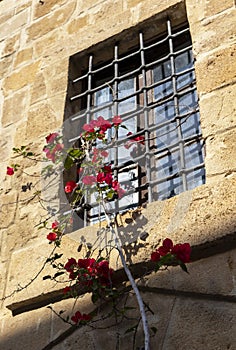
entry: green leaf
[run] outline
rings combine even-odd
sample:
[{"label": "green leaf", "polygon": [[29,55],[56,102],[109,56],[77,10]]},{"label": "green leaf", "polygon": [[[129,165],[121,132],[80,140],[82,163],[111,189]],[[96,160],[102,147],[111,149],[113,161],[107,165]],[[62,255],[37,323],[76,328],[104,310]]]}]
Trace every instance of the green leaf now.
[{"label": "green leaf", "polygon": [[69,156],[68,156],[65,161],[64,166],[65,169],[68,170],[73,166],[74,162],[74,160]]},{"label": "green leaf", "polygon": [[97,293],[93,293],[91,298],[93,303],[96,303],[99,298],[98,294]]},{"label": "green leaf", "polygon": [[181,262],[180,265],[180,266],[184,272],[188,273],[188,272],[187,268],[185,264]]}]

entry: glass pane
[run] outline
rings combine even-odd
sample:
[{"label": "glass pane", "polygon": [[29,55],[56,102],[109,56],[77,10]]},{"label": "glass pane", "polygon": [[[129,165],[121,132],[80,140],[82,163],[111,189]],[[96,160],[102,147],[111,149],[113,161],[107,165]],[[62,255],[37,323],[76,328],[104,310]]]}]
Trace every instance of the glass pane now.
[{"label": "glass pane", "polygon": [[[170,60],[167,61],[159,65],[153,69],[153,75],[154,83],[156,83],[168,77],[171,77],[171,69]],[[164,82],[154,88],[154,98],[155,100],[159,100],[173,93],[172,81],[170,80],[166,82]]]}]

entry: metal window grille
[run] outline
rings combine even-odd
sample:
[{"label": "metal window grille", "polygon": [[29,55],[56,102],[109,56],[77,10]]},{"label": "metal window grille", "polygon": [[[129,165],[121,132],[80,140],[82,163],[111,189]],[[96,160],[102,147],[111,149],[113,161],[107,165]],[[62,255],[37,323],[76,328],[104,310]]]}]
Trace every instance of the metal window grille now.
[{"label": "metal window grille", "polygon": [[[83,124],[100,115],[106,118],[116,115],[121,115],[128,130],[122,129],[117,138],[116,146],[110,148],[109,162],[113,164],[114,174],[126,188],[126,195],[121,201],[117,201],[111,205],[113,211],[120,211],[156,200],[161,200],[169,198],[181,192],[191,189],[204,183],[205,179],[203,147],[203,141],[201,137],[200,121],[190,33],[188,27],[172,29],[170,20],[166,20],[166,33],[161,37],[146,40],[144,31],[139,32],[139,44],[131,50],[119,55],[119,42],[114,45],[113,56],[101,64],[93,65],[97,53],[89,55],[87,69],[79,76],[73,79],[74,94],[70,97],[71,103],[77,103],[86,113],[73,115],[72,122],[81,119]],[[132,138],[143,136],[145,140],[144,145],[136,144],[136,150],[133,146],[127,149],[122,144],[128,131],[132,132]],[[94,221],[100,213],[95,208],[90,214],[90,221]]]}]

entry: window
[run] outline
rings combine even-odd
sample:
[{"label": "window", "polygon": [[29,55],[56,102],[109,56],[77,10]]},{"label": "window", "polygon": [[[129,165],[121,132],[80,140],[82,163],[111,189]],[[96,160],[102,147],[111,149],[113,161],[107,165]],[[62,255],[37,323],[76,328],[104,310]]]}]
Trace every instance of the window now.
[{"label": "window", "polygon": [[[78,112],[71,118],[74,122],[82,119],[82,123],[88,122],[101,114],[105,118],[120,114],[128,130],[120,129],[117,142],[117,147],[110,147],[109,160],[113,167],[115,175],[126,189],[126,196],[116,204],[111,204],[112,208],[116,211],[134,207],[156,200],[163,200],[200,185],[204,183],[205,179],[203,148],[203,141],[201,137],[200,121],[191,40],[189,30],[187,26],[172,28],[170,20],[167,20],[165,34],[153,37],[153,31],[143,28],[132,34],[130,38],[122,38],[117,42],[115,37],[104,49],[96,48],[87,56],[87,67],[84,63],[86,56],[80,58],[77,54],[73,59],[75,67],[75,76],[72,81],[73,91],[69,97],[74,110]],[[127,132],[132,132],[132,138],[143,136],[145,142],[122,144],[122,140],[127,140]],[[99,210],[93,209],[90,214],[90,221],[96,220]],[[78,113],[81,109],[85,110],[84,114]]]}]

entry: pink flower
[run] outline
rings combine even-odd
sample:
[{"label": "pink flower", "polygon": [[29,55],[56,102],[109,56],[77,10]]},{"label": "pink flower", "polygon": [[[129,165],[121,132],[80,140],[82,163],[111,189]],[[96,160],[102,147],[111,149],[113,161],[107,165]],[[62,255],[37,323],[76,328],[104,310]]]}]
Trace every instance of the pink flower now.
[{"label": "pink flower", "polygon": [[121,188],[119,182],[116,180],[115,179],[112,183],[112,187],[117,193],[119,198],[120,198],[125,194],[125,190]]},{"label": "pink flower", "polygon": [[66,193],[70,193],[74,191],[73,190],[77,187],[77,185],[75,181],[68,181],[65,186],[65,191]]},{"label": "pink flower", "polygon": [[57,234],[55,232],[51,232],[47,235],[47,239],[50,241],[55,241],[57,238]]},{"label": "pink flower", "polygon": [[93,185],[96,181],[96,177],[91,175],[87,175],[83,177],[82,182],[86,185]]},{"label": "pink flower", "polygon": [[53,143],[53,142],[59,134],[57,133],[50,133],[46,138],[47,145],[48,144]]},{"label": "pink flower", "polygon": [[121,124],[122,122],[122,120],[120,116],[114,116],[112,120],[112,121],[115,127],[116,126],[117,126]]},{"label": "pink flower", "polygon": [[107,151],[103,150],[102,152],[101,150],[101,156],[106,158],[109,154]]},{"label": "pink flower", "polygon": [[6,171],[7,175],[12,176],[14,173],[14,168],[10,167],[7,167],[7,173]]},{"label": "pink flower", "polygon": [[89,124],[84,124],[83,127],[84,130],[90,133],[92,133],[96,130],[93,129],[95,128],[93,127]]}]

